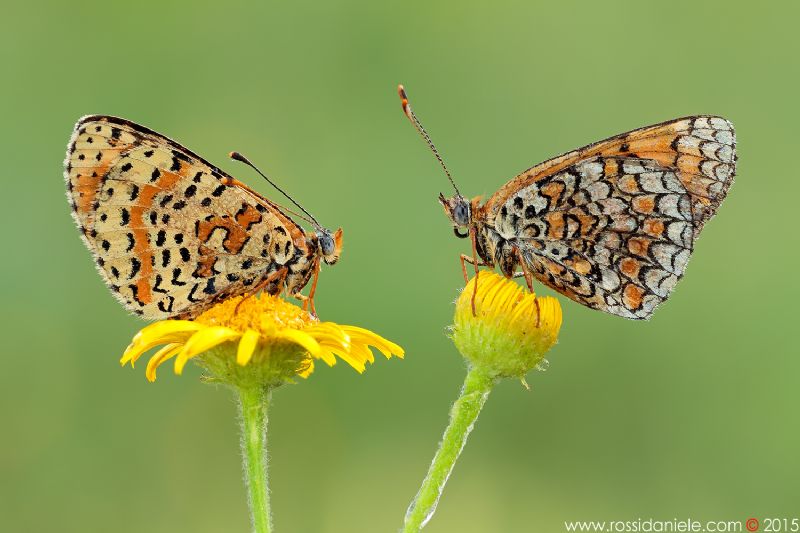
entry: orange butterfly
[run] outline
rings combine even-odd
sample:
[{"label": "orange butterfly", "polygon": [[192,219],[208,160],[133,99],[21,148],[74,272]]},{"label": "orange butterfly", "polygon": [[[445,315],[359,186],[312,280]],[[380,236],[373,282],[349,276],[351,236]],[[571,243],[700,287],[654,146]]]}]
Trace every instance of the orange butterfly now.
[{"label": "orange butterfly", "polygon": [[457,236],[472,240],[472,256],[461,255],[462,270],[466,281],[466,263],[472,263],[478,275],[478,266],[498,267],[506,277],[524,277],[530,291],[534,278],[584,306],[632,319],[648,319],[659,304],[666,300],[684,273],[695,242],[705,223],[714,215],[734,180],[736,162],[735,135],[732,124],[724,118],[704,115],[681,118],[619,134],[540,163],[516,176],[481,205],[478,197],[469,201],[460,194],[435,146],[411,108],[402,85],[398,88],[404,111],[436,156],[456,191],[453,197],[438,196]]},{"label": "orange butterfly", "polygon": [[[309,218],[316,231],[308,234],[277,205],[181,145],[145,127],[118,117],[95,115],[78,120],[68,146],[65,164],[65,178],[73,216],[85,243],[94,256],[99,272],[112,292],[127,309],[148,319],[195,316],[222,298],[264,290],[273,295],[286,289],[287,293],[312,304],[321,260],[330,265],[338,262],[342,245],[342,229],[333,233],[319,225],[313,217],[289,197]],[[314,281],[308,297],[299,293],[313,276]],[[234,152],[230,156],[248,164],[260,173],[246,158]]]}]

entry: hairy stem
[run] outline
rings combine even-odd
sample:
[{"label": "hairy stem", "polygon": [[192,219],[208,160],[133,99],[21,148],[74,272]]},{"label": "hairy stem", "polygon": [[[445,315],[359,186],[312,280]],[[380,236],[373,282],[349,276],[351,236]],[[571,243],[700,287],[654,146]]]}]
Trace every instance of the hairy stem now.
[{"label": "hairy stem", "polygon": [[269,387],[257,386],[238,388],[241,420],[241,443],[252,525],[254,533],[269,533],[272,528],[270,509],[267,470],[267,414],[271,393]]},{"label": "hairy stem", "polygon": [[433,515],[445,485],[473,427],[476,420],[495,382],[494,378],[490,377],[486,371],[476,367],[471,367],[467,375],[459,397],[452,406],[450,413],[450,420],[427,474],[417,494],[408,509],[405,518],[403,533],[418,532],[429,522]]}]

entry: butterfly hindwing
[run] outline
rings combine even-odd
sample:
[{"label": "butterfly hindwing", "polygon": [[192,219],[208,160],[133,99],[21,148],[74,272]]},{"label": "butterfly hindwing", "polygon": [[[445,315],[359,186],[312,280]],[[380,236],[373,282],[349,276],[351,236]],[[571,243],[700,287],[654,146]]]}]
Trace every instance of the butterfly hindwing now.
[{"label": "butterfly hindwing", "polygon": [[228,175],[184,147],[151,130],[125,120],[106,116],[88,116],[78,121],[68,147],[65,171],[68,193],[74,216],[86,244],[94,254],[100,273],[115,295],[128,309],[147,318],[196,315],[221,297],[241,293],[284,264],[308,260],[304,231],[268,200],[236,186],[221,183]]},{"label": "butterfly hindwing", "polygon": [[679,119],[621,134],[544,162],[522,173],[501,188],[481,209],[481,216],[500,240],[512,243],[519,249],[524,268],[535,275],[540,281],[576,301],[589,307],[633,319],[648,319],[657,306],[667,298],[684,272],[696,238],[707,220],[713,215],[727,193],[735,174],[735,135],[731,123],[721,117],[698,116]]},{"label": "butterfly hindwing", "polygon": [[524,261],[523,267],[533,273],[540,281],[576,301],[592,308],[633,319],[649,318],[657,306],[667,298],[684,272],[693,247],[697,223],[694,219],[691,205],[692,199],[675,170],[663,167],[654,160],[628,157],[609,156],[590,158],[564,168],[522,188],[504,204],[490,223],[502,238],[516,243]]}]

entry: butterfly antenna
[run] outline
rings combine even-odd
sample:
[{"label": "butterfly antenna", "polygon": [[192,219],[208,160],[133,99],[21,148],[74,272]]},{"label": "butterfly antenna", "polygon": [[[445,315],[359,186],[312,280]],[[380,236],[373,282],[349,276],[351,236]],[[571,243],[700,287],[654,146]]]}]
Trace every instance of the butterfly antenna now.
[{"label": "butterfly antenna", "polygon": [[274,203],[278,208],[290,215],[294,216],[307,222],[316,227],[318,225],[313,221],[306,216],[286,207],[283,205],[277,203],[270,200],[270,203]]},{"label": "butterfly antenna", "polygon": [[247,158],[238,152],[234,151],[229,153],[229,157],[234,160],[241,162],[251,167],[275,188],[310,218],[310,222],[318,228],[322,227],[313,216],[289,195],[276,184]]},{"label": "butterfly antenna", "polygon": [[420,121],[412,110],[404,87],[401,83],[398,87],[398,92],[401,99],[403,111],[426,142],[445,172],[450,182],[459,196],[462,196],[454,181],[450,173],[438,151],[427,132],[422,125]]}]

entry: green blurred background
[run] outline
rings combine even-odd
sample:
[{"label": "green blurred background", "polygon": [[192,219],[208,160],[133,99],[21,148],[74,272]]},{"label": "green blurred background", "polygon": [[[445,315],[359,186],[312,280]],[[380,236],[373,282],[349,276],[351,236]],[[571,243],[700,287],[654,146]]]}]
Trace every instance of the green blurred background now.
[{"label": "green blurred background", "polygon": [[784,517],[800,515],[800,449],[797,329],[797,168],[798,7],[790,2],[273,2],[28,2],[4,4],[0,36],[3,176],[2,335],[0,474],[0,530],[12,532],[209,532],[249,530],[232,397],[228,390],[202,385],[196,368],[179,378],[164,369],[155,385],[145,382],[143,367],[119,369],[118,356],[142,322],[126,313],[104,288],[73,226],[64,196],[62,161],[71,126],[82,114],[101,113],[127,117],[177,139],[268,195],[275,195],[254,173],[225,159],[228,150],[240,150],[266,169],[326,225],[346,228],[343,261],[322,273],[316,304],[323,318],[372,328],[406,347],[406,360],[380,360],[361,377],[345,365],[319,368],[310,380],[276,392],[270,428],[272,489],[276,529],[285,532],[394,532],[430,461],[466,368],[445,334],[461,280],[457,257],[468,245],[454,238],[435,196],[449,188],[436,163],[401,112],[395,89],[402,81],[465,194],[489,194],[522,169],[561,152],[629,129],[688,114],[715,113],[729,117],[738,129],[738,180],[716,219],[705,230],[685,278],[670,301],[647,323],[632,322],[585,309],[563,298],[565,323],[548,371],[529,376],[531,393],[515,382],[502,383],[492,395],[427,532],[562,531],[564,520]]}]

